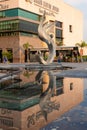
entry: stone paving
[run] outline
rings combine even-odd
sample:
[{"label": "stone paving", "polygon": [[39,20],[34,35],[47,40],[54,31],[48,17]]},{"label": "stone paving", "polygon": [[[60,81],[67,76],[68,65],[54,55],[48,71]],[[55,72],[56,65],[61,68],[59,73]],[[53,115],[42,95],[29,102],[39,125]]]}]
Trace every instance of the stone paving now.
[{"label": "stone paving", "polygon": [[[68,62],[67,64],[67,62],[63,62],[60,64],[56,62],[53,63],[48,65],[46,65],[35,63],[18,63],[4,64],[0,64],[0,70],[9,69],[7,70],[11,69],[15,69],[20,67],[21,68],[25,68],[27,67],[29,69],[41,69],[45,70],[43,69],[49,70],[53,69],[57,70],[55,73],[54,71],[54,75],[64,77],[78,77],[87,78],[87,62],[83,63],[85,62],[81,63],[72,63]],[[73,68],[71,69],[66,69],[66,70],[62,68]],[[4,74],[0,73],[0,77],[4,76],[2,75]],[[62,71],[58,71],[59,69]]]},{"label": "stone paving", "polygon": [[60,72],[55,72],[56,77],[57,76],[66,77],[72,77],[83,78],[87,78],[87,63],[62,63],[62,66],[65,67],[72,67],[72,69],[63,70]]},{"label": "stone paving", "polygon": [[62,66],[60,65],[67,67],[75,67],[77,69],[78,68],[82,68],[87,67],[87,62],[80,63],[76,63],[72,62],[74,63],[68,62],[63,62],[60,64],[56,62],[51,63],[53,64],[46,65],[40,64],[36,62],[37,63],[33,62],[35,63],[30,62],[32,63],[13,63],[5,64],[1,63],[0,65],[0,69],[7,68],[11,68],[22,67],[26,67],[24,66],[30,67],[43,66],[53,66],[51,65],[58,66]]}]

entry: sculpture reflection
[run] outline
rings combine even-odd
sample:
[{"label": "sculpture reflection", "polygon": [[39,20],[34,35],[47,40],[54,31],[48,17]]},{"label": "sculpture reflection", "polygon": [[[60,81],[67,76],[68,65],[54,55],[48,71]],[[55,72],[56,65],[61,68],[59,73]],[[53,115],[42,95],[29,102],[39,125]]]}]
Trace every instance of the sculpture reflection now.
[{"label": "sculpture reflection", "polygon": [[[62,115],[66,112],[68,111],[78,104],[83,101],[83,80],[78,78],[74,79],[75,78],[69,78],[57,77],[54,73],[53,71],[49,71],[43,70],[45,71],[39,71],[27,70],[31,75],[29,76],[24,75],[24,71],[18,75],[10,82],[7,81],[7,87],[6,84],[6,80],[5,83],[5,87],[1,89],[0,94],[0,128],[2,128],[5,130],[7,130],[7,128],[14,127],[15,127],[22,130],[37,130],[43,127],[54,120]],[[1,83],[1,87],[3,87]]]},{"label": "sculpture reflection", "polygon": [[55,101],[51,101],[51,97],[53,97],[56,93],[56,83],[55,85],[56,81],[54,80],[56,80],[54,76],[52,71],[41,71],[37,74],[36,78],[36,82],[37,80],[40,84],[41,82],[42,88],[42,92],[40,96],[40,100],[39,104],[44,117],[47,122],[47,114],[54,109],[58,110],[60,108],[55,108]]}]

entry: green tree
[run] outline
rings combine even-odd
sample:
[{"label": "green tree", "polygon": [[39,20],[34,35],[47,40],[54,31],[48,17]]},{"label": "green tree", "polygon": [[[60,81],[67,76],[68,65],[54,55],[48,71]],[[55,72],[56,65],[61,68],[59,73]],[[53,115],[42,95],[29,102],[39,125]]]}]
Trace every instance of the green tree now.
[{"label": "green tree", "polygon": [[8,51],[3,51],[2,54],[4,58],[5,56],[8,60],[8,62],[11,58],[12,60],[12,53]]},{"label": "green tree", "polygon": [[86,47],[87,47],[87,43],[85,41],[81,41],[81,43],[76,43],[75,45],[79,47],[80,47],[80,52],[82,52],[80,53],[81,61],[82,63],[83,61],[82,55],[84,54],[82,54],[81,53],[84,53],[83,52],[83,48]]},{"label": "green tree", "polygon": [[27,62],[29,62],[29,55],[30,51],[29,53],[30,48],[33,48],[32,44],[31,46],[28,42],[23,44],[23,48],[24,48],[27,54]]}]

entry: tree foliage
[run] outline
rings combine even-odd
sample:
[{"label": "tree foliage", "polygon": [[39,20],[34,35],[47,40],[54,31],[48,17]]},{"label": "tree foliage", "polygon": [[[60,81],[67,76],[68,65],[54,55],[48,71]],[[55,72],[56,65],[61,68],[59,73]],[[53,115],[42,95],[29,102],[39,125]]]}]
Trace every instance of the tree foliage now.
[{"label": "tree foliage", "polygon": [[81,41],[81,43],[76,43],[76,47],[77,46],[81,48],[87,47],[87,43],[85,41]]},{"label": "tree foliage", "polygon": [[23,48],[26,50],[30,49],[28,48],[33,48],[33,46],[31,45],[27,42],[23,44]]},{"label": "tree foliage", "polygon": [[7,57],[8,61],[10,59],[12,59],[12,53],[7,51],[3,51],[2,54],[4,58],[4,56]]}]

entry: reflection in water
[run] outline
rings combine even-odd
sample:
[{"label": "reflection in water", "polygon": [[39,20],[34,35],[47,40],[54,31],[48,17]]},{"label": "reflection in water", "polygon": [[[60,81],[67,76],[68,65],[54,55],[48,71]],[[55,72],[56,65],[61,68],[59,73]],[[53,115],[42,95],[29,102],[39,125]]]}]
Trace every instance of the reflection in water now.
[{"label": "reflection in water", "polygon": [[[84,97],[83,88],[83,79],[65,78],[64,79],[64,93],[61,97],[60,99],[60,96],[58,97],[61,104],[59,105],[61,106],[59,110],[59,115],[55,121],[54,121],[50,124],[49,124],[45,127],[40,130],[51,130],[53,129],[58,130],[56,129],[63,130],[75,130],[73,129],[78,130],[86,130],[85,120],[85,118],[87,122],[85,111],[86,113],[87,108],[85,106],[85,110],[83,110],[82,104],[87,104],[87,100],[86,103],[80,103],[82,102]],[[82,118],[83,115],[83,120]],[[58,118],[59,117],[61,118]]]},{"label": "reflection in water", "polygon": [[52,109],[55,109],[54,105],[55,107],[55,102],[53,101],[51,101],[51,97],[55,95],[55,91],[56,87],[55,82],[55,77],[53,75],[52,71],[47,71],[49,72],[45,71],[40,71],[36,77],[36,80],[40,82],[41,84],[43,89],[41,95],[40,96],[40,100],[39,104],[44,117],[45,117],[46,122],[47,120],[47,116],[48,112],[52,111]]},{"label": "reflection in water", "polygon": [[[54,72],[52,71],[37,71],[23,70],[23,73],[19,73],[19,76],[18,74],[13,78],[8,80],[8,79],[0,83],[0,128],[3,128],[3,130],[7,130],[11,127],[19,128],[17,129],[19,130],[38,130],[46,125],[59,117],[83,101],[83,79],[75,78],[77,79],[72,78],[68,78],[58,77],[54,76]],[[50,126],[48,126],[46,130],[51,130],[51,128],[49,129]],[[68,120],[71,118],[67,118]]]}]

